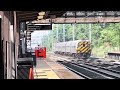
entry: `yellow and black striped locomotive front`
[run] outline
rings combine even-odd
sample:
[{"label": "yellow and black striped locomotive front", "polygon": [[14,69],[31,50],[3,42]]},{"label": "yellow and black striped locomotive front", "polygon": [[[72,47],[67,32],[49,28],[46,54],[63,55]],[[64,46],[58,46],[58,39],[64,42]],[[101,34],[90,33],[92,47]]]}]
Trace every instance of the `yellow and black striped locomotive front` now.
[{"label": "yellow and black striped locomotive front", "polygon": [[89,41],[82,41],[78,43],[77,51],[78,57],[80,57],[89,58],[91,54],[91,46]]}]

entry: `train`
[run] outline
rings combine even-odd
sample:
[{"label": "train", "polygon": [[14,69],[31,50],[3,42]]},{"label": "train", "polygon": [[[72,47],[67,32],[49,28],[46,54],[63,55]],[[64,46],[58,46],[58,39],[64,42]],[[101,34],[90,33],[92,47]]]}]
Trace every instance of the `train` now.
[{"label": "train", "polygon": [[89,40],[76,40],[74,41],[60,42],[55,44],[54,53],[56,54],[67,55],[75,57],[80,59],[81,58],[89,58],[91,55],[91,44]]}]

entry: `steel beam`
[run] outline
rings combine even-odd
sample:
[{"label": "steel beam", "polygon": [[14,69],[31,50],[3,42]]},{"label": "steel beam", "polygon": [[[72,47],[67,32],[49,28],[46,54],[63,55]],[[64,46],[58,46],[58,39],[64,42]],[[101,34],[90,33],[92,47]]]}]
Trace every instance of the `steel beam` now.
[{"label": "steel beam", "polygon": [[[53,23],[63,23],[61,24],[68,23],[99,23],[97,22],[104,23],[102,22],[111,23],[120,22],[120,17],[86,17],[88,18],[85,17],[83,18],[57,18],[52,20]],[[50,23],[50,19],[45,19],[47,20],[41,20],[37,21],[37,20],[32,21],[32,23],[42,23],[40,24],[44,23],[48,23],[46,24]]]}]

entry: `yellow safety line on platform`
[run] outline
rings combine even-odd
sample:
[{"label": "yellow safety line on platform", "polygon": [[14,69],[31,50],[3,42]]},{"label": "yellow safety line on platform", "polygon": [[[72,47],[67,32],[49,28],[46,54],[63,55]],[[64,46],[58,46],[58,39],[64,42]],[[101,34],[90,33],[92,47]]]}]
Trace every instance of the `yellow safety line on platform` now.
[{"label": "yellow safety line on platform", "polygon": [[43,69],[37,68],[35,69],[34,70],[34,78],[37,79],[60,79],[52,69]]}]

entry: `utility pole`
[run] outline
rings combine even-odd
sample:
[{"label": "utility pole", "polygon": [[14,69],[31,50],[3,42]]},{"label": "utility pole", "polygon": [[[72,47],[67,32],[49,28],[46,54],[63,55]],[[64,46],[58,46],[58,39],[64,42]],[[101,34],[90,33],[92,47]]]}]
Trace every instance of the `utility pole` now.
[{"label": "utility pole", "polygon": [[53,43],[53,29],[52,32],[52,53],[53,51],[53,46],[54,48]]},{"label": "utility pole", "polygon": [[57,25],[57,43],[58,41],[58,23]]},{"label": "utility pole", "polygon": [[65,42],[65,24],[63,24],[63,42]]},{"label": "utility pole", "polygon": [[42,41],[43,39],[42,44],[42,48],[44,45],[44,34],[42,30]]},{"label": "utility pole", "polygon": [[73,38],[73,42],[75,39],[74,33],[75,29],[75,24],[73,24],[73,31],[72,29],[73,33],[72,31]]},{"label": "utility pole", "polygon": [[119,52],[120,50],[120,28],[119,30]]},{"label": "utility pole", "polygon": [[91,22],[89,25],[89,40],[91,44]]}]

